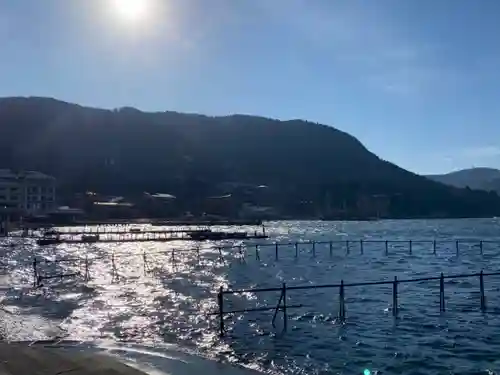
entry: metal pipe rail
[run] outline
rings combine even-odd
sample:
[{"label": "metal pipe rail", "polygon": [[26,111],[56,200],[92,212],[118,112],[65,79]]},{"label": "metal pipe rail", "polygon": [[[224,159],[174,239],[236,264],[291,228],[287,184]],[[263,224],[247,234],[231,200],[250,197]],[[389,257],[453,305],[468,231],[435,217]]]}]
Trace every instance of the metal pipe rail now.
[{"label": "metal pipe rail", "polygon": [[[417,243],[429,243],[433,244],[433,254],[436,254],[437,243],[454,243],[456,248],[456,254],[459,255],[460,243],[466,243],[479,246],[480,253],[483,254],[484,243],[496,243],[500,244],[500,241],[470,240],[443,240],[439,241],[435,240],[365,240],[361,239],[356,241],[348,240],[312,241],[275,243],[244,244],[203,248],[198,247],[187,249],[174,249],[136,253],[123,252],[89,257],[73,257],[58,259],[40,259],[36,257],[32,261],[34,272],[34,279],[38,281],[38,275],[36,269],[38,265],[43,264],[81,263],[85,261],[86,267],[85,275],[89,275],[89,263],[96,260],[126,258],[141,256],[143,260],[145,271],[148,267],[147,256],[157,254],[171,254],[172,263],[175,263],[175,254],[197,252],[198,260],[202,251],[211,251],[218,250],[218,259],[225,264],[223,250],[229,251],[236,249],[239,256],[243,261],[246,253],[243,248],[247,250],[253,246],[255,247],[255,256],[256,260],[260,261],[260,255],[261,247],[271,247],[275,249],[275,260],[279,261],[279,250],[280,246],[287,246],[294,245],[295,249],[295,258],[299,257],[299,245],[307,245],[311,247],[313,257],[317,256],[317,245],[329,245],[329,255],[333,256],[333,244],[345,244],[346,254],[349,254],[352,244],[356,243],[360,243],[360,253],[364,255],[365,244],[374,243],[385,243],[385,253],[387,256],[390,243],[407,243],[409,246],[409,254],[413,254],[413,245]],[[316,288],[333,287],[339,287],[341,286],[318,286]],[[371,285],[366,283],[358,285]]]},{"label": "metal pipe rail", "polygon": [[[436,254],[436,249],[438,244],[446,244],[453,243],[458,250],[460,244],[470,244],[478,246],[483,255],[484,244],[491,243],[500,245],[500,241],[487,241],[483,240],[479,241],[473,240],[412,240],[362,240],[342,240],[320,241],[312,241],[273,243],[242,244],[234,245],[226,245],[207,248],[174,249],[154,251],[147,252],[149,254],[169,254],[173,251],[177,253],[188,252],[212,251],[215,250],[221,251],[238,250],[238,254],[242,256],[244,255],[243,249],[247,249],[255,248],[256,259],[260,261],[260,254],[261,248],[267,247],[271,247],[275,249],[275,258],[279,260],[279,246],[289,246],[294,245],[295,249],[295,258],[299,255],[298,249],[299,245],[306,245],[311,246],[313,256],[317,255],[317,250],[316,245],[330,245],[330,250],[329,255],[333,255],[333,244],[346,244],[346,253],[349,253],[353,244],[360,244],[360,253],[364,255],[364,244],[377,243],[384,243],[386,246],[386,253],[387,255],[389,245],[395,243],[405,243],[409,244],[410,254],[413,254],[413,244],[425,244],[427,243],[434,244],[434,254]],[[40,262],[54,263],[73,262],[85,259],[78,256],[74,258],[67,258],[50,260],[45,258]],[[142,253],[133,253],[125,252],[115,253],[115,257],[119,258],[132,257],[142,255]],[[106,255],[104,256],[96,256],[91,258],[92,260],[105,259],[112,255]]]},{"label": "metal pipe rail", "polygon": [[[445,312],[444,281],[448,279],[469,278],[479,277],[480,287],[480,311],[486,312],[486,298],[484,290],[484,277],[489,276],[500,276],[500,272],[483,272],[482,270],[478,273],[449,275],[445,276],[442,272],[438,277],[425,277],[409,279],[399,279],[395,276],[393,280],[387,280],[371,282],[345,283],[342,279],[339,284],[328,284],[293,286],[288,286],[284,283],[281,287],[238,289],[229,289],[225,290],[221,286],[217,294],[218,310],[210,315],[218,315],[219,323],[220,336],[224,336],[225,332],[225,324],[224,320],[225,316],[237,313],[251,312],[256,311],[269,311],[274,310],[272,322],[274,328],[278,311],[282,311],[284,324],[283,331],[287,331],[287,309],[303,307],[302,305],[287,305],[287,299],[286,295],[287,291],[339,288],[339,302],[338,317],[339,321],[344,322],[346,318],[345,299],[345,289],[352,287],[383,285],[392,285],[392,316],[397,317],[399,311],[398,302],[398,285],[404,283],[414,283],[426,281],[439,281],[440,287],[440,296],[439,300],[440,312]],[[266,306],[254,308],[224,311],[224,295],[230,295],[248,293],[256,293],[277,292],[281,292],[277,306]]]},{"label": "metal pipe rail", "polygon": [[[479,247],[480,253],[483,256],[485,244],[496,244],[500,245],[500,240],[470,240],[464,239],[442,240],[370,240],[362,239],[358,240],[340,240],[318,241],[284,242],[280,243],[276,242],[268,243],[248,243],[233,245],[225,245],[204,249],[197,247],[186,249],[172,249],[148,252],[148,254],[161,254],[183,252],[197,252],[199,256],[201,251],[213,250],[217,249],[221,255],[222,250],[229,251],[235,249],[243,260],[249,249],[255,248],[255,259],[260,261],[260,255],[261,249],[266,247],[275,249],[275,260],[279,260],[279,248],[285,246],[294,246],[295,250],[294,258],[299,258],[299,246],[310,246],[313,258],[317,255],[317,245],[329,245],[329,255],[333,256],[333,244],[340,244],[345,245],[345,254],[350,254],[353,244],[359,244],[360,254],[363,255],[365,251],[365,245],[381,243],[385,244],[385,255],[389,255],[389,248],[391,244],[408,244],[409,255],[413,255],[413,246],[416,244],[433,244],[433,254],[437,255],[437,250],[438,244],[455,244],[456,254],[458,257],[460,248],[460,244],[467,244]],[[39,262],[59,263],[80,261],[85,258],[63,258],[65,259],[42,260]],[[114,253],[116,258],[131,257],[143,254],[123,252],[121,253]],[[105,259],[110,255],[92,257],[92,260]],[[247,250],[244,253],[243,249]]]},{"label": "metal pipe rail", "polygon": [[[295,258],[299,257],[299,245],[305,245],[310,246],[313,257],[317,256],[317,245],[329,245],[329,255],[333,256],[333,244],[341,244],[345,245],[346,254],[349,254],[354,243],[359,243],[360,253],[364,255],[365,244],[376,243],[381,243],[385,244],[385,254],[388,255],[389,245],[393,243],[407,243],[410,256],[413,252],[413,244],[433,244],[433,254],[436,254],[437,244],[455,243],[456,253],[458,257],[461,243],[479,246],[480,254],[483,254],[484,243],[494,243],[500,245],[500,241],[488,240],[469,240],[465,239],[441,240],[405,240],[361,239],[356,241],[350,240],[308,241],[297,242],[245,244],[219,246],[210,248],[203,248],[198,247],[187,249],[174,249],[136,253],[130,253],[126,252],[109,254],[97,256],[73,257],[58,259],[40,259],[36,257],[32,261],[34,272],[34,279],[38,281],[39,277],[36,270],[38,265],[43,264],[81,263],[85,262],[86,266],[85,275],[89,277],[89,263],[98,260],[110,258],[115,259],[142,256],[145,272],[147,272],[148,265],[147,256],[157,254],[171,254],[172,263],[175,263],[175,253],[183,253],[196,252],[199,260],[202,251],[211,251],[218,250],[219,255],[218,259],[225,264],[223,250],[228,251],[237,249],[237,253],[243,261],[248,251],[243,251],[255,246],[255,256],[256,260],[260,260],[260,252],[262,247],[274,248],[275,252],[275,260],[279,261],[279,251],[280,247],[294,245],[295,251]],[[321,288],[325,286],[317,286],[317,288]],[[340,287],[338,286],[326,286],[329,287]],[[30,264],[29,260],[26,264]]]}]

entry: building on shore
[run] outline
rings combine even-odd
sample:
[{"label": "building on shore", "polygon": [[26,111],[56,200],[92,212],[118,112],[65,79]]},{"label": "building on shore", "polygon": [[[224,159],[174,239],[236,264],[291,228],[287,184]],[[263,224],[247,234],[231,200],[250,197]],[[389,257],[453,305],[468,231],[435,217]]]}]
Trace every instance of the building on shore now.
[{"label": "building on shore", "polygon": [[5,169],[0,169],[0,208],[17,211],[21,216],[40,215],[51,211],[56,208],[56,181],[54,177],[39,172],[31,171],[22,171],[18,172]]}]

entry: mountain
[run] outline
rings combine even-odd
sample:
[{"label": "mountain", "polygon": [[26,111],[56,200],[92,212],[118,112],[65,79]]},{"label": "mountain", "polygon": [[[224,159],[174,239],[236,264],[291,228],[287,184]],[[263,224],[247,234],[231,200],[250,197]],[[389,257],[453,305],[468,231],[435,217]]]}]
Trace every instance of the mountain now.
[{"label": "mountain", "polygon": [[471,168],[440,175],[428,175],[427,177],[435,181],[448,185],[461,188],[469,187],[471,189],[485,190],[487,191],[491,190],[500,192],[500,170],[491,168]]},{"label": "mountain", "polygon": [[[168,193],[176,196],[182,209],[199,210],[208,197],[232,193],[239,198],[237,204],[248,203],[272,205],[286,217],[312,217],[341,207],[352,212],[360,211],[359,197],[386,197],[386,215],[391,217],[466,216],[491,216],[500,214],[500,199],[496,194],[453,188],[414,174],[381,159],[368,150],[354,137],[333,127],[300,120],[282,121],[243,115],[217,117],[171,112],[146,113],[133,108],[110,110],[85,107],[48,98],[27,97],[0,98],[0,167],[7,168],[38,170],[55,176],[59,182],[61,194],[66,195],[89,190],[110,194],[129,196],[150,192]],[[238,193],[234,186],[267,186],[264,196]]]}]

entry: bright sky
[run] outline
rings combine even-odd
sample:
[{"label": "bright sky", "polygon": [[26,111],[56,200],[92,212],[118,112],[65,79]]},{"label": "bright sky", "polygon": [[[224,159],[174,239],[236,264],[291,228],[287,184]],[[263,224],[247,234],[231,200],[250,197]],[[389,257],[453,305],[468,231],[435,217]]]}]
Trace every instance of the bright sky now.
[{"label": "bright sky", "polygon": [[0,96],[48,96],[81,104],[109,108],[133,106],[143,110],[171,110],[218,115],[238,113],[253,114],[283,119],[301,118],[332,125],[357,137],[370,149],[382,158],[419,173],[437,173],[474,166],[500,167],[500,21],[500,1],[489,0],[103,0],[0,0]]}]

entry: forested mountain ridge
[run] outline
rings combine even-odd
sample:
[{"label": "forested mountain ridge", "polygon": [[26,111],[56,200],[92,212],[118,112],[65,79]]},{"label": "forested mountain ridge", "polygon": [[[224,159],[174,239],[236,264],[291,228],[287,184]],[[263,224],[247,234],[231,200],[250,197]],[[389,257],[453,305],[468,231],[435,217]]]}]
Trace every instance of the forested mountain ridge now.
[{"label": "forested mountain ridge", "polygon": [[473,168],[461,170],[445,174],[435,175],[428,175],[427,177],[435,181],[448,185],[461,188],[470,187],[468,188],[474,189],[500,192],[500,170],[492,168],[481,168]]},{"label": "forested mountain ridge", "polygon": [[210,196],[223,193],[227,182],[268,186],[270,192],[267,203],[271,203],[283,214],[290,217],[310,217],[338,207],[346,207],[355,211],[360,196],[385,195],[390,201],[387,215],[393,217],[456,216],[487,216],[500,214],[500,200],[496,194],[452,188],[407,171],[381,159],[369,151],[354,137],[332,127],[299,120],[281,121],[252,116],[238,115],[217,117],[171,112],[146,113],[132,108],[107,110],[85,107],[48,98],[2,98],[0,102],[0,167],[37,170],[54,175],[60,183],[60,190],[67,193],[90,190],[112,194],[131,195],[145,192],[170,192],[189,207],[190,202],[201,201]]}]

